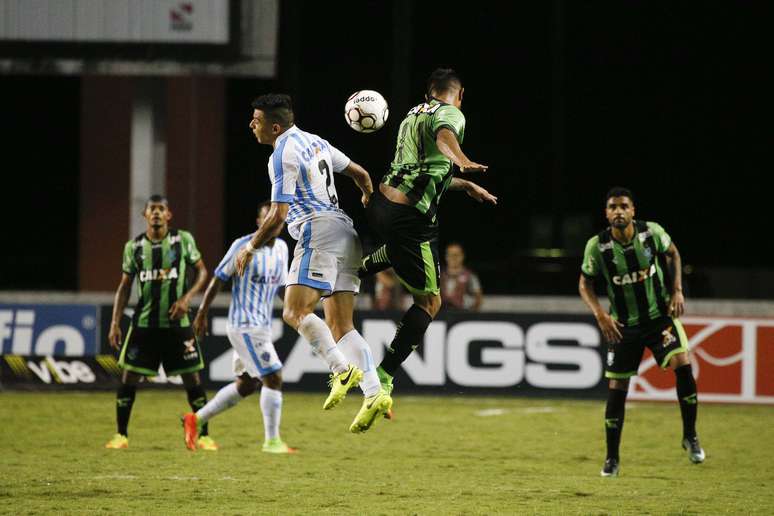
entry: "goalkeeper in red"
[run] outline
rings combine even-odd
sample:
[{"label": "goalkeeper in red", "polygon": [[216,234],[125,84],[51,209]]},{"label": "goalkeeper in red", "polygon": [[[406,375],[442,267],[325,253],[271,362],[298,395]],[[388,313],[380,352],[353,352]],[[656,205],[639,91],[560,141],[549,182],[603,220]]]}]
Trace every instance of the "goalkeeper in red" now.
[{"label": "goalkeeper in red", "polygon": [[[609,226],[587,242],[579,283],[580,296],[592,311],[608,344],[605,375],[609,381],[608,399],[605,414],[607,454],[601,476],[617,476],[619,471],[619,448],[624,421],[625,403],[631,376],[636,375],[645,346],[649,348],[658,364],[665,370],[668,366],[674,370],[683,426],[682,446],[693,463],[703,463],[705,456],[696,433],[696,423],[698,403],[696,386],[688,356],[688,339],[678,317],[684,313],[684,297],[682,291],[680,254],[666,231],[659,224],[634,219],[635,210],[633,195],[628,189],[617,187],[607,192],[605,211]],[[610,302],[610,313],[603,310],[594,291],[594,278],[604,277]],[[658,260],[663,255],[669,266],[672,288],[666,288],[665,275]]]},{"label": "goalkeeper in red", "polygon": [[461,149],[465,131],[465,118],[461,110],[464,88],[458,75],[452,69],[437,69],[430,76],[427,86],[426,101],[411,109],[400,125],[395,154],[389,172],[384,176],[367,209],[368,223],[379,235],[384,244],[364,258],[359,273],[361,278],[392,267],[399,280],[413,296],[414,303],[404,315],[393,340],[377,372],[384,390],[389,393],[393,389],[392,379],[397,369],[422,342],[427,328],[440,309],[441,303],[439,284],[440,271],[438,243],[439,230],[437,212],[442,195],[448,190],[461,190],[477,201],[496,204],[497,198],[475,183],[455,177],[455,164],[462,173],[485,172],[488,167],[470,160]]}]

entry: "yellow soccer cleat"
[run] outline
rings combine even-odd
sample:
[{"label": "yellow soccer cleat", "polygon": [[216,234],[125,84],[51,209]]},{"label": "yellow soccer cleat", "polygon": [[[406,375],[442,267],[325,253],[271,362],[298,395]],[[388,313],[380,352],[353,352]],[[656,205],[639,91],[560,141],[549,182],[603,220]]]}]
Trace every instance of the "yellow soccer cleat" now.
[{"label": "yellow soccer cleat", "polygon": [[202,450],[209,451],[218,451],[218,446],[210,436],[200,436],[197,441],[197,447]]},{"label": "yellow soccer cleat", "polygon": [[105,444],[105,448],[112,449],[126,449],[129,447],[128,438],[127,436],[117,433],[113,437],[109,442]]},{"label": "yellow soccer cleat", "polygon": [[361,433],[367,431],[379,417],[384,417],[390,410],[392,406],[392,399],[386,391],[382,390],[375,395],[365,398],[360,410],[356,416],[350,428],[350,432],[355,433]]},{"label": "yellow soccer cleat", "polygon": [[286,443],[279,438],[274,438],[264,442],[262,448],[262,452],[270,453],[275,454],[292,454],[297,453],[298,449],[289,447]]},{"label": "yellow soccer cleat", "polygon": [[344,372],[337,374],[331,374],[328,384],[331,388],[331,392],[325,401],[323,407],[324,410],[328,410],[339,404],[345,397],[348,391],[359,384],[363,376],[363,371],[354,365],[350,364]]}]

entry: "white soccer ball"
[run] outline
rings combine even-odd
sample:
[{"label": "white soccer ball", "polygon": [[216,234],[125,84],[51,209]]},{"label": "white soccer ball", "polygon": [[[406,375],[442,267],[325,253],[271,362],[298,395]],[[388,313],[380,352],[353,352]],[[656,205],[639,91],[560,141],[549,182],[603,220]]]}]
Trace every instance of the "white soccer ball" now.
[{"label": "white soccer ball", "polygon": [[387,102],[381,94],[372,90],[360,90],[350,96],[345,106],[345,119],[348,125],[357,132],[364,133],[370,133],[376,131],[384,126],[389,114],[389,110]]}]

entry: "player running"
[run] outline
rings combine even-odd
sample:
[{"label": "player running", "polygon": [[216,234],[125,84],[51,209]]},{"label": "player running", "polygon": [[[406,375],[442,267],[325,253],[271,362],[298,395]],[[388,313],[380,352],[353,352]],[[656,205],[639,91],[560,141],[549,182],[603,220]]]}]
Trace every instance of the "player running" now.
[{"label": "player running", "polygon": [[[698,408],[697,389],[688,357],[688,339],[678,318],[684,311],[684,298],[682,290],[680,254],[671,238],[659,224],[634,219],[635,211],[633,194],[625,188],[616,187],[607,192],[605,213],[610,226],[589,240],[586,246],[579,283],[579,294],[592,311],[608,344],[605,376],[609,379],[608,399],[605,414],[607,454],[601,476],[617,476],[619,472],[619,448],[624,421],[626,399],[630,377],[637,374],[644,348],[648,347],[661,368],[671,367],[674,371],[683,427],[682,445],[693,463],[703,463],[705,454],[699,443],[695,428]],[[601,275],[605,280],[610,301],[610,315],[602,308],[594,291],[593,280]],[[658,261],[662,254],[667,259],[672,280],[671,294],[665,283],[665,275]]]},{"label": "player running", "polygon": [[[360,241],[350,218],[339,208],[333,173],[341,173],[353,179],[362,193],[362,204],[366,206],[374,189],[367,171],[319,136],[302,131],[295,125],[291,99],[288,95],[268,94],[257,98],[252,105],[254,109],[250,127],[259,143],[273,146],[274,150],[268,164],[269,174],[272,183],[271,206],[265,222],[237,254],[235,267],[242,276],[252,255],[269,240],[277,236],[286,219],[290,235],[298,241],[290,268],[284,304],[283,319],[306,339],[331,370],[331,391],[323,406],[326,410],[334,407],[343,399],[350,388],[360,383],[365,399],[350,428],[353,433],[367,431],[375,420],[390,409],[393,399],[382,389],[374,367],[370,347],[353,326],[354,295],[359,291],[360,280],[356,274],[362,254]],[[360,365],[349,364],[337,344],[341,346],[350,346],[359,350]],[[322,297],[326,322],[314,314],[314,308]]]},{"label": "player running", "polygon": [[428,79],[426,101],[410,110],[400,125],[395,154],[389,173],[385,175],[367,210],[369,225],[378,233],[385,243],[363,259],[359,274],[361,278],[392,267],[401,282],[413,296],[414,303],[404,315],[394,338],[377,371],[384,390],[391,393],[393,377],[398,368],[423,341],[425,332],[441,307],[439,279],[440,275],[437,210],[442,196],[446,190],[463,190],[476,201],[496,204],[497,198],[475,183],[454,177],[454,164],[463,172],[485,172],[488,167],[472,161],[461,150],[465,129],[465,118],[460,109],[464,91],[460,77],[452,69],[436,69]]},{"label": "player running", "polygon": [[[193,323],[195,335],[201,340],[207,332],[209,307],[224,284],[233,279],[228,320],[226,329],[229,340],[234,349],[233,364],[236,381],[222,388],[202,409],[184,415],[185,445],[194,452],[200,430],[211,418],[232,407],[257,390],[259,381],[262,385],[260,399],[265,435],[262,451],[269,453],[295,453],[295,449],[290,447],[281,439],[279,430],[283,403],[281,370],[282,363],[277,355],[272,339],[272,323],[273,301],[278,290],[285,285],[288,266],[288,247],[281,238],[271,239],[253,254],[248,273],[234,280],[235,266],[234,259],[238,250],[251,238],[251,234],[235,240],[215,271]],[[260,228],[268,213],[271,202],[264,202],[259,206],[256,223]]]}]

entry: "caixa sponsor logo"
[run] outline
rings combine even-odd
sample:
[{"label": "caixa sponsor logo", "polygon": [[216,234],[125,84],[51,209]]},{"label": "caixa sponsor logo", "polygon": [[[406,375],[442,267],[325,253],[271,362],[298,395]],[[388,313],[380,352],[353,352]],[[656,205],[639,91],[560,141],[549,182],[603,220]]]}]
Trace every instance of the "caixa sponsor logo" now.
[{"label": "caixa sponsor logo", "polygon": [[0,305],[0,353],[5,354],[48,356],[46,355],[69,356],[77,356],[92,355],[96,354],[97,312],[96,306],[89,305]]},{"label": "caixa sponsor logo", "polygon": [[[488,321],[477,320],[458,322],[452,325],[442,321],[433,322],[427,330],[421,354],[413,353],[402,366],[411,381],[418,386],[441,386],[451,383],[459,386],[481,388],[509,388],[525,382],[533,387],[549,389],[586,389],[596,387],[602,378],[602,358],[599,351],[600,335],[595,325],[582,322],[537,322],[525,328],[513,321]],[[290,353],[284,361],[283,382],[298,383],[306,373],[329,373],[326,364],[313,354],[311,347],[302,337],[297,337]],[[396,323],[390,320],[366,319],[362,321],[361,333],[372,348],[375,364],[380,362],[396,332]],[[223,382],[233,375],[227,368],[230,363],[231,351],[212,362],[212,366],[218,366],[218,371],[210,369],[210,379]],[[283,340],[284,328],[278,320],[273,326],[273,340]],[[213,321],[213,334],[217,335],[223,325],[216,317]]]}]

